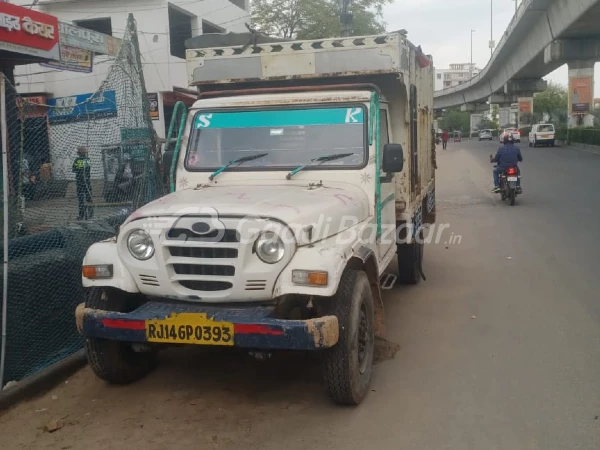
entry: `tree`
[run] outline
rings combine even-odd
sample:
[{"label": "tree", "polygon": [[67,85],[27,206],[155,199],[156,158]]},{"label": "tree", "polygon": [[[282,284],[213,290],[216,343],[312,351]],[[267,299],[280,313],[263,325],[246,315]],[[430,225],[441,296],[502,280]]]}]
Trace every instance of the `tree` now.
[{"label": "tree", "polygon": [[536,120],[543,120],[544,114],[548,115],[550,121],[559,122],[559,123],[566,122],[568,117],[568,92],[566,87],[556,83],[550,82],[547,89],[540,93],[534,95],[534,115]]},{"label": "tree", "polygon": [[[342,13],[342,2],[338,0],[252,0],[252,23],[256,30],[268,35],[289,39],[315,39],[342,36],[344,31],[340,18]],[[382,11],[383,6],[393,0],[353,0],[350,4],[349,11],[352,15],[352,21],[350,29],[350,35],[365,35],[381,33],[385,31],[385,23],[383,22]]]},{"label": "tree", "polygon": [[482,117],[478,128],[481,130],[487,129],[496,130],[498,129],[498,124],[497,122],[486,115],[486,116]]},{"label": "tree", "polygon": [[592,113],[594,116],[594,127],[596,128],[600,128],[600,108],[596,108]]},{"label": "tree", "polygon": [[465,135],[470,135],[470,113],[461,111],[457,109],[451,109],[446,112],[443,117],[439,120],[439,124],[441,128],[450,132],[455,131],[455,130],[460,131]]}]

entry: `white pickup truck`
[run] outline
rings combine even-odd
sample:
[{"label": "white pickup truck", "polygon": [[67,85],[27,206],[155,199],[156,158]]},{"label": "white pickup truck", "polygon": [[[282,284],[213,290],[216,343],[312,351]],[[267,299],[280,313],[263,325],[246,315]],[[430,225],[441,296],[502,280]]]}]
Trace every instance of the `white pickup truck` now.
[{"label": "white pickup truck", "polygon": [[[189,83],[198,88],[199,98],[189,112],[181,144],[165,157],[173,159],[173,192],[135,211],[120,228],[117,237],[91,245],[84,259],[82,274],[87,298],[76,310],[77,327],[85,337],[89,364],[98,377],[113,383],[128,383],[143,377],[155,366],[157,350],[170,345],[238,346],[256,353],[278,350],[312,350],[321,351],[325,381],[332,399],[339,404],[359,404],[369,389],[376,335],[383,336],[385,320],[381,292],[397,283],[417,283],[423,275],[423,225],[435,222],[435,146],[433,130],[433,61],[398,32],[373,36],[285,42],[186,50]],[[395,275],[385,271],[397,256],[398,271]]]}]

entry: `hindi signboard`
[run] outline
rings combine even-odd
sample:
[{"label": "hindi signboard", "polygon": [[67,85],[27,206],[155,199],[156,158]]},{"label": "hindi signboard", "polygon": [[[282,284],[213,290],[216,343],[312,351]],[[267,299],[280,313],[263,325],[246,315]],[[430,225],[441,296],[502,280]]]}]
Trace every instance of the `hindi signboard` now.
[{"label": "hindi signboard", "polygon": [[58,19],[53,16],[5,2],[0,2],[0,50],[4,50],[49,59],[59,59],[59,30]]},{"label": "hindi signboard", "polygon": [[66,22],[60,21],[59,25],[60,31],[60,43],[68,46],[91,51],[92,52],[113,56],[117,56],[122,41],[120,39]]},{"label": "hindi signboard", "polygon": [[53,68],[78,72],[91,73],[93,70],[93,51],[87,50],[60,44],[60,61],[52,61],[45,63],[41,63],[40,65]]}]

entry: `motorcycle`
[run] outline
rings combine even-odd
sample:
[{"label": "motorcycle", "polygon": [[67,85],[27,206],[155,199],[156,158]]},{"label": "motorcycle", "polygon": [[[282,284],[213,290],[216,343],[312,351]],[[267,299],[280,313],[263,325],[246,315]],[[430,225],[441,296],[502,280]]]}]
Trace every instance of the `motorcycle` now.
[{"label": "motorcycle", "polygon": [[[500,192],[502,201],[507,200],[509,201],[510,206],[514,206],[516,201],[516,197],[521,193],[518,187],[518,183],[520,176],[518,173],[518,167],[512,167],[503,171],[500,175]],[[498,166],[494,166],[495,169]]]}]

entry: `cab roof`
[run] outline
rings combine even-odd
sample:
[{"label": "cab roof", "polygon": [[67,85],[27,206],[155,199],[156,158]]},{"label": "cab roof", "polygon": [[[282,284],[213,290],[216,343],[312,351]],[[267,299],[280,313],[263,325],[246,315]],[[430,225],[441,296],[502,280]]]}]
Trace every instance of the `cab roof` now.
[{"label": "cab roof", "polygon": [[354,102],[358,102],[362,103],[370,101],[372,92],[367,90],[339,90],[307,92],[265,93],[252,94],[252,90],[248,90],[248,95],[240,95],[228,97],[211,97],[197,100],[192,107],[193,109],[206,108],[235,107],[233,106],[252,106],[298,104],[333,103]]}]

